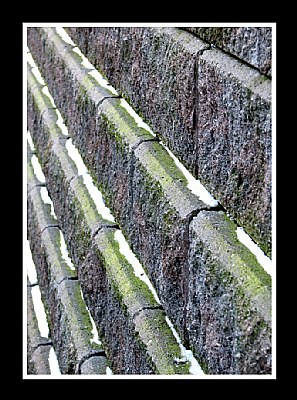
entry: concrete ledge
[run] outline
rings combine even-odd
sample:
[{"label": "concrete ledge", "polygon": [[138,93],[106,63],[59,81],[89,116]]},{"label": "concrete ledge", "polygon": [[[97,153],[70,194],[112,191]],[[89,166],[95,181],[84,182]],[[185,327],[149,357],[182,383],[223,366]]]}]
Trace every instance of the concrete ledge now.
[{"label": "concrete ledge", "polygon": [[[164,148],[148,133],[139,128],[122,106],[120,99],[105,99],[86,117],[82,106],[76,123],[85,126],[82,120],[91,118],[96,129],[90,133],[93,137],[92,147],[82,137],[77,141],[89,167],[105,195],[133,249],[148,270],[166,312],[176,325],[183,338],[189,342],[204,367],[212,373],[267,373],[271,369],[270,351],[270,323],[267,319],[270,312],[270,282],[266,279],[257,279],[263,271],[249,251],[242,256],[244,246],[234,239],[235,227],[222,213],[214,212],[191,193],[185,180]],[[165,315],[141,281],[133,275],[132,267],[119,253],[118,245],[113,236],[116,230],[110,225],[104,229],[104,224],[92,228],[94,210],[90,202],[76,201],[85,192],[85,188],[75,190],[82,178],[76,177],[65,148],[65,140],[56,139],[43,156],[48,159],[45,172],[54,203],[62,221],[68,210],[74,207],[65,220],[65,233],[71,227],[86,226],[84,237],[77,235],[74,242],[72,235],[66,239],[77,264],[78,276],[83,288],[84,296],[103,338],[107,354],[113,361],[113,367],[120,373],[181,373],[182,364],[176,363],[178,346],[169,330],[165,333],[158,320],[165,324]],[[220,356],[213,349],[214,343],[201,347],[199,335],[199,319],[202,313],[207,314],[197,299],[205,288],[197,283],[204,275],[203,269],[209,270],[211,285],[220,287],[228,293],[235,293],[231,302],[239,316],[247,323],[251,322],[253,337],[249,339],[249,330],[240,325],[234,315],[229,319],[232,343],[240,349],[237,353],[232,353],[234,347],[222,346]],[[216,293],[211,290],[212,306],[215,323],[206,319],[201,335],[211,339],[212,326],[220,326],[223,313],[215,313],[216,309],[225,311],[227,303],[216,303]],[[266,309],[266,318],[257,303],[249,300],[252,294],[265,293],[261,301]],[[251,348],[250,366],[238,360],[242,354],[247,354]],[[159,347],[158,341],[151,343],[151,338],[158,337],[158,332],[167,340]],[[257,283],[255,288],[249,269],[256,270]],[[221,284],[219,272],[226,269],[227,279]],[[254,328],[254,319],[250,320],[245,315],[251,315],[260,322],[260,328]],[[198,261],[204,265],[201,273],[193,267]],[[201,232],[195,224],[197,214],[203,226]],[[70,214],[77,215],[80,221],[76,226]],[[224,342],[225,337],[218,327],[219,341]],[[239,273],[239,283],[229,268]],[[237,333],[240,328],[242,337],[239,342]],[[207,216],[213,216],[208,224],[203,222],[208,221]],[[217,271],[212,275],[212,263]],[[124,352],[119,354],[118,350],[122,345]],[[167,350],[161,354],[162,345]],[[175,344],[171,346],[170,336]],[[221,237],[219,244],[216,234]],[[75,251],[81,246],[84,250]],[[266,325],[261,324],[264,317]],[[254,362],[261,359],[259,365]],[[208,235],[203,236],[204,229]],[[90,97],[86,92],[86,99]]]},{"label": "concrete ledge", "polygon": [[272,182],[271,173],[272,164],[271,107],[271,82],[265,78],[261,80],[258,73],[218,50],[214,49],[200,56],[198,71],[199,78],[197,88],[199,96],[197,127],[194,139],[197,146],[197,156],[196,163],[198,174],[203,182],[233,216],[238,224],[242,226],[267,254],[271,256],[271,186]]},{"label": "concrete ledge", "polygon": [[271,255],[271,81],[254,69],[217,49],[208,50],[210,46],[191,34],[175,28],[76,28],[66,28],[70,35],[89,59],[142,117],[188,169],[197,177],[269,256]]},{"label": "concrete ledge", "polygon": [[236,225],[232,222],[221,212],[202,212],[194,218],[190,226],[190,251],[189,264],[187,317],[189,341],[202,364],[212,374],[271,374],[271,278],[261,267],[253,255],[238,240],[236,234]]},{"label": "concrete ledge", "polygon": [[165,319],[165,314],[154,298],[147,285],[139,278],[135,274],[132,267],[120,252],[118,244],[114,237],[116,230],[104,228],[100,231],[93,241],[93,245],[84,262],[79,269],[79,279],[82,285],[87,303],[102,334],[108,358],[112,360],[113,371],[117,374],[189,374],[189,363],[184,359],[181,363],[181,351]]},{"label": "concrete ledge", "polygon": [[222,27],[209,28],[201,27],[193,27],[191,28],[183,28],[195,34],[200,38],[218,47],[257,68],[263,73],[271,77],[272,51],[272,27]]},{"label": "concrete ledge", "polygon": [[[42,154],[48,161],[45,170],[48,187],[51,194],[59,222],[65,229],[68,244],[77,266],[79,279],[87,302],[103,340],[108,357],[112,360],[112,366],[116,373],[151,374],[180,374],[189,373],[189,363],[184,360],[180,363],[181,351],[178,344],[165,320],[165,315],[147,286],[134,275],[133,268],[119,252],[118,245],[113,236],[116,231],[110,221],[102,220],[85,188],[81,177],[75,175],[75,167],[65,148],[65,140],[48,141],[53,145],[46,150],[51,154]],[[76,284],[74,280],[55,278],[55,284],[51,284],[52,278],[48,277],[47,281],[50,288],[48,296],[52,296],[55,289],[56,294],[49,304],[53,321],[53,334],[59,341],[57,353],[61,360],[61,370],[73,374],[77,369],[71,360],[81,359],[83,354],[70,352],[68,342],[67,355],[63,341],[71,337],[71,329],[66,327],[73,322],[67,319],[67,298],[74,295],[69,294],[70,287]],[[40,238],[44,241],[56,228],[47,228]],[[132,128],[129,138],[134,144],[136,135]],[[100,253],[96,261],[90,260],[97,252],[97,246]],[[92,267],[98,269],[102,265],[102,272],[93,273]],[[46,257],[48,271],[53,268]],[[31,224],[30,229],[34,237],[34,224]],[[41,132],[37,125],[34,130]],[[81,348],[77,343],[76,352]],[[50,137],[51,133],[49,128],[47,135]],[[90,248],[91,241],[95,249]],[[153,313],[145,312],[152,309]],[[30,194],[36,194],[33,189]],[[137,317],[141,312],[142,318]],[[31,215],[30,220],[35,220]],[[129,346],[123,345],[128,342]]]},{"label": "concrete ledge", "polygon": [[[49,220],[50,216],[49,206],[44,204],[37,187],[28,194],[30,199],[28,208],[29,238],[32,256],[36,266],[38,279],[45,307],[50,323],[51,336],[59,363],[60,369],[62,374],[75,374],[79,373],[80,362],[87,356],[99,351],[103,352],[102,348],[95,344],[91,344],[92,334],[92,325],[84,302],[81,295],[79,282],[75,280],[76,276],[76,272],[71,269],[63,258],[60,248],[61,242],[59,229],[48,225],[46,230],[42,222]],[[104,375],[106,370],[100,369],[96,372]]]}]

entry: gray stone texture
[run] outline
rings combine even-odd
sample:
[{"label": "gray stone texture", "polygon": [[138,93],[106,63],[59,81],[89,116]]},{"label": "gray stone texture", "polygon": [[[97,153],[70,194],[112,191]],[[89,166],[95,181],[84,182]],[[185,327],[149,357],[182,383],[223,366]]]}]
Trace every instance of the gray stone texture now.
[{"label": "gray stone texture", "polygon": [[261,71],[261,73],[271,76],[272,58],[272,27],[192,27],[190,28],[184,28],[198,36],[200,38],[235,56]]},{"label": "gray stone texture", "polygon": [[80,374],[83,375],[105,375],[106,373],[106,357],[102,356],[92,356],[92,357],[83,362],[80,369]]},{"label": "gray stone texture", "polygon": [[51,345],[51,341],[47,338],[41,337],[40,334],[37,320],[33,304],[31,292],[31,288],[29,286],[27,289],[27,374],[41,374],[45,375],[50,374],[50,369],[48,359],[49,352]]},{"label": "gray stone texture", "polygon": [[[112,359],[113,369],[119,373],[144,373],[173,374],[188,373],[188,364],[175,362],[181,356],[179,347],[165,320],[165,315],[145,284],[135,276],[130,264],[120,254],[113,236],[115,231],[108,221],[101,220],[82,182],[82,178],[75,175],[75,168],[65,148],[65,140],[58,139],[53,141],[44,156],[48,160],[45,170],[47,184],[53,200],[59,221],[64,228],[71,253],[75,254],[74,262],[77,263],[79,279],[90,310],[93,315],[100,333],[104,338],[107,355]],[[73,318],[67,314],[69,297],[75,296],[68,286],[77,285],[75,281],[67,279],[52,284],[51,276],[46,278],[49,288],[47,296],[51,298],[49,306],[52,320],[53,337],[58,341],[56,346],[62,373],[75,373],[77,366],[76,360],[81,359],[85,354],[81,337],[76,339],[76,346],[72,345]],[[100,231],[96,238],[101,239],[102,253],[93,264],[89,247],[96,231]],[[132,145],[138,138],[132,128],[130,134],[123,138]],[[58,228],[47,228],[42,235],[47,234]],[[145,309],[153,309],[155,313],[146,315]],[[93,265],[96,270],[101,267],[101,272],[93,274]],[[142,320],[134,319],[142,312]],[[52,270],[52,266],[47,264],[47,269]],[[52,130],[48,129],[48,138]],[[34,233],[32,224],[30,230]],[[68,232],[73,232],[72,237]],[[104,231],[103,226],[107,226]]]},{"label": "gray stone texture", "polygon": [[190,226],[190,241],[187,316],[189,342],[210,374],[271,374],[271,278],[261,267],[247,248],[238,241],[236,234],[236,225],[232,222],[221,212],[203,212],[194,218]]},{"label": "gray stone texture", "polygon": [[95,237],[91,248],[84,262],[79,269],[79,277],[87,304],[97,323],[99,331],[103,338],[107,356],[111,360],[113,373],[118,374],[188,374],[189,365],[186,363],[180,364],[174,360],[181,358],[180,349],[170,329],[165,320],[165,315],[161,308],[144,282],[135,276],[133,269],[119,251],[119,246],[114,237],[116,229],[104,228]]},{"label": "gray stone texture", "polygon": [[206,50],[211,46],[188,32],[173,28],[73,28],[66,29],[82,51],[118,91],[134,108],[188,169],[195,175],[245,229],[269,256],[271,254],[271,81],[256,70],[217,49]]},{"label": "gray stone texture", "polygon": [[[69,130],[86,164],[105,196],[107,203],[129,240],[131,247],[146,268],[157,290],[166,312],[175,322],[181,334],[184,329],[183,311],[184,307],[184,270],[187,264],[188,226],[192,214],[208,207],[194,196],[187,187],[187,182],[166,151],[159,143],[153,143],[156,139],[145,130],[137,126],[134,120],[122,106],[120,99],[106,99],[97,105],[93,98],[93,91],[85,95],[79,106],[72,122],[75,126],[74,130]],[[82,87],[82,80],[77,78],[68,85]],[[72,101],[73,89],[65,92],[69,95],[68,102]],[[60,170],[56,157],[52,164],[55,169]],[[53,185],[59,185],[56,175],[60,173],[55,171]],[[61,109],[62,116],[67,113],[67,109]],[[63,191],[59,188],[55,191],[61,195]],[[69,226],[69,216],[64,213]],[[55,197],[49,180],[49,188]],[[55,151],[50,155],[54,157]],[[74,203],[70,198],[70,204]],[[73,68],[67,66],[62,68]]]},{"label": "gray stone texture", "polygon": [[[92,91],[86,91],[74,124],[82,129],[93,127],[88,133],[93,139],[91,147],[82,134],[76,138],[80,152],[84,155],[85,161],[105,196],[132,248],[148,271],[166,312],[175,323],[183,338],[188,341],[206,369],[215,373],[270,373],[270,297],[268,277],[259,278],[263,273],[255,258],[235,239],[235,225],[228,220],[222,222],[223,214],[204,210],[210,209],[188,190],[186,182],[164,148],[146,131],[137,127],[134,121],[123,108],[119,99],[105,99],[97,103],[92,99]],[[115,231],[111,226],[97,225],[99,233],[90,227],[89,210],[93,216],[92,208],[82,200],[79,207],[75,206],[76,200],[86,189],[75,190],[74,186],[81,181],[72,172],[63,141],[57,139],[47,150],[46,175],[59,220],[74,203],[74,207],[65,220],[65,231],[74,224],[82,226],[71,218],[71,214],[80,215],[80,221],[86,221],[85,237],[66,235],[71,254],[76,254],[74,249],[84,242],[84,251],[74,258],[78,265],[78,274],[87,304],[105,341],[107,356],[113,360],[112,368],[120,373],[178,373],[172,366],[171,347],[167,339],[160,341],[161,347],[165,342],[171,349],[165,352],[170,358],[156,357],[162,353],[157,342],[150,342],[150,333],[160,328],[155,320],[159,317],[164,320],[164,314],[145,291],[139,280],[132,277],[131,267],[120,257],[113,236]],[[242,69],[233,68],[233,75],[237,76],[256,92],[266,87],[266,83],[251,83],[250,69],[242,78]],[[213,60],[222,57],[213,50],[202,54],[205,65],[200,65],[202,75],[205,68],[215,68]],[[234,348],[229,346],[222,332],[226,327],[221,320],[226,311],[228,318],[228,327]],[[204,289],[213,302],[205,308],[201,298]],[[219,356],[211,334],[212,330],[218,332]],[[216,287],[219,287],[219,297],[225,289],[229,299],[216,299]],[[208,277],[210,288],[205,287],[204,275]],[[208,307],[213,321],[205,317]],[[202,312],[204,318],[202,328],[199,321]],[[227,313],[229,304],[234,305],[234,309]],[[255,278],[250,276],[249,269],[253,270]],[[243,353],[249,361],[241,360]],[[225,64],[221,59],[218,68]],[[202,272],[197,273],[197,264]],[[80,85],[79,80],[72,85]],[[61,109],[62,115],[68,111]]]},{"label": "gray stone texture", "polygon": [[71,270],[64,260],[61,253],[60,246],[60,229],[53,227],[48,227],[42,230],[43,225],[42,221],[50,219],[50,213],[49,206],[45,205],[40,195],[39,188],[35,188],[29,193],[28,222],[29,241],[33,259],[36,267],[39,284],[50,325],[50,333],[59,363],[60,369],[62,374],[77,374],[78,372],[80,361],[95,351],[102,351],[101,347],[95,344],[91,344],[92,332],[91,334],[92,327],[86,307],[81,295],[80,286],[76,279],[76,271]]}]

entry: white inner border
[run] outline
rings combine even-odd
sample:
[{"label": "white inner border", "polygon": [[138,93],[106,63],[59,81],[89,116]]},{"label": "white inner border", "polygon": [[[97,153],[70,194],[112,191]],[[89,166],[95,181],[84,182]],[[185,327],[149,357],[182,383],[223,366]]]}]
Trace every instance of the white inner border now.
[{"label": "white inner border", "polygon": [[[276,54],[276,23],[170,23],[67,23],[37,23],[23,23],[23,137],[26,138],[27,132],[27,65],[26,61],[27,47],[27,28],[32,27],[123,27],[131,26],[136,27],[272,27],[272,68],[274,79],[272,79],[272,182],[272,243],[276,244],[276,156],[275,152],[276,146]],[[274,244],[272,251],[272,262],[273,266],[272,277],[272,349],[272,375],[205,375],[202,379],[276,379],[276,320],[275,315],[276,311],[276,287],[275,283],[276,273],[276,249]],[[152,376],[140,375],[107,375],[103,376],[65,375],[61,375],[58,379],[162,379],[176,379],[176,376],[153,375]],[[27,154],[27,141],[23,139],[23,244],[26,244],[27,230],[27,168],[26,164]],[[38,375],[27,375],[27,357],[26,353],[27,343],[27,311],[26,306],[23,309],[23,379],[52,379],[52,376]],[[26,303],[26,295],[27,271],[23,263],[23,299],[25,305]],[[187,376],[178,376],[178,379],[197,379],[196,375],[189,375]]]}]

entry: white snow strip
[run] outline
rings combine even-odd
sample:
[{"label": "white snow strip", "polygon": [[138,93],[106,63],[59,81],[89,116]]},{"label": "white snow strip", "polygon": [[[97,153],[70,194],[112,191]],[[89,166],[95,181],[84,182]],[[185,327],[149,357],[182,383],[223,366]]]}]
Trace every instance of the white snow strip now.
[{"label": "white snow strip", "polygon": [[30,247],[29,242],[30,241],[26,240],[24,246],[24,251],[23,256],[25,261],[24,263],[26,267],[29,280],[30,284],[34,284],[37,283],[37,275],[35,266],[34,262],[32,258],[32,255]]},{"label": "white snow strip", "polygon": [[38,285],[31,287],[31,292],[32,296],[33,304],[37,320],[40,334],[43,337],[48,338],[49,333],[49,329],[46,317],[46,315],[43,303],[41,297],[40,289]]},{"label": "white snow strip", "polygon": [[83,180],[88,191],[90,195],[94,202],[98,212],[103,218],[113,222],[115,221],[114,218],[109,209],[105,204],[101,193],[98,189],[94,184],[92,178],[89,173],[78,151],[72,142],[71,137],[66,143],[66,148],[69,155],[75,163],[78,170],[78,175],[83,176]]},{"label": "white snow strip", "polygon": [[105,204],[101,193],[98,188],[94,185],[92,178],[89,174],[85,174],[83,177],[84,182],[87,189],[89,193],[95,204],[96,208],[98,212],[103,218],[113,222],[115,222],[114,218],[109,209]]},{"label": "white snow strip", "polygon": [[91,75],[94,79],[95,78],[98,83],[103,87],[107,89],[115,95],[117,96],[119,95],[118,93],[113,86],[109,84],[107,80],[101,75],[97,69],[94,69],[87,74]]},{"label": "white snow strip", "polygon": [[43,87],[42,91],[50,100],[53,107],[56,108],[56,106],[53,98],[49,92],[49,90],[47,86],[46,86],[44,87]]},{"label": "white snow strip", "polygon": [[126,100],[122,99],[121,99],[120,103],[122,107],[126,109],[126,110],[134,119],[138,126],[143,128],[149,132],[149,133],[155,137],[156,137],[156,135],[151,129],[143,120],[133,109],[127,102]]},{"label": "white snow strip", "polygon": [[51,347],[49,352],[49,356],[48,358],[50,370],[52,376],[59,375],[61,375],[57,358],[56,354],[53,347]]},{"label": "white snow strip", "polygon": [[142,280],[149,288],[157,302],[160,304],[160,301],[156,292],[145,272],[142,266],[130,248],[125,238],[120,230],[116,230],[115,234],[114,235],[115,240],[119,243],[119,250],[122,255],[126,258],[133,268],[134,270],[135,276],[136,276]]},{"label": "white snow strip", "polygon": [[82,176],[88,173],[88,171],[77,149],[73,144],[73,143],[71,138],[66,141],[66,148],[70,157],[74,162],[78,170],[78,175]]},{"label": "white snow strip", "polygon": [[29,144],[31,151],[35,151],[35,147],[33,142],[32,137],[29,131],[27,131],[27,140]]},{"label": "white snow strip", "polygon": [[75,268],[69,256],[69,254],[66,243],[65,242],[63,234],[61,230],[60,231],[60,249],[62,256],[62,257],[71,270],[75,271]]},{"label": "white snow strip", "polygon": [[82,61],[81,63],[85,68],[90,69],[94,69],[94,67],[89,61],[83,54],[78,47],[75,47],[72,51],[79,55],[81,57]]},{"label": "white snow strip", "polygon": [[107,366],[106,369],[106,375],[113,375],[113,373],[111,369],[109,369],[111,368]]},{"label": "white snow strip", "polygon": [[[88,308],[86,304],[86,309],[88,313],[92,326],[92,330],[91,333],[93,334],[93,338],[90,339],[91,344],[92,343],[95,343],[99,345],[102,345],[102,343],[99,338],[98,332],[94,321]],[[81,295],[83,300],[84,300],[83,294],[81,289],[80,288]]]},{"label": "white snow strip", "polygon": [[90,69],[89,75],[91,75],[101,86],[106,88],[112,92],[114,94],[118,96],[119,95],[118,93],[99,72],[90,62],[83,54],[78,47],[74,47],[73,52],[74,52],[80,56],[82,60],[81,64],[88,69]]},{"label": "white snow strip", "polygon": [[199,180],[194,178],[194,177],[180,162],[163,142],[160,142],[162,146],[166,149],[169,154],[174,161],[176,165],[180,170],[188,181],[188,187],[194,195],[198,196],[200,200],[204,202],[206,204],[211,207],[216,207],[219,203],[207,190],[201,183]]},{"label": "white snow strip", "polygon": [[31,70],[33,74],[37,80],[41,85],[45,85],[45,81],[43,79],[41,75],[33,58],[31,53],[27,53],[27,60],[30,65],[32,68],[32,70]]},{"label": "white snow strip", "polygon": [[71,45],[75,46],[75,44],[67,33],[64,28],[60,27],[56,27],[56,31],[59,36],[67,43]]},{"label": "white snow strip", "polygon": [[256,257],[259,263],[268,274],[271,275],[272,273],[272,260],[267,256],[264,253],[260,248],[250,237],[244,230],[242,227],[238,227],[236,230],[238,240],[246,246]]},{"label": "white snow strip", "polygon": [[57,109],[55,110],[58,117],[58,121],[57,119],[56,123],[59,127],[61,130],[63,134],[63,135],[68,136],[68,130],[65,124],[64,123],[63,119],[59,110]]},{"label": "white snow strip", "polygon": [[181,351],[182,357],[181,359],[175,361],[185,361],[185,360],[189,361],[190,365],[190,369],[189,370],[192,375],[196,375],[205,376],[205,375],[198,362],[195,358],[191,350],[187,350],[183,345],[180,338],[173,325],[169,318],[166,316],[165,318],[167,323],[171,330],[179,345]]},{"label": "white snow strip", "polygon": [[51,215],[56,219],[57,219],[56,215],[54,211],[54,208],[53,203],[49,196],[48,191],[46,187],[41,187],[40,190],[40,194],[42,199],[45,204],[49,204],[51,207]]},{"label": "white snow strip", "polygon": [[41,166],[38,159],[36,155],[34,153],[31,158],[31,162],[33,169],[34,173],[36,177],[41,183],[45,183],[45,177],[42,171]]}]

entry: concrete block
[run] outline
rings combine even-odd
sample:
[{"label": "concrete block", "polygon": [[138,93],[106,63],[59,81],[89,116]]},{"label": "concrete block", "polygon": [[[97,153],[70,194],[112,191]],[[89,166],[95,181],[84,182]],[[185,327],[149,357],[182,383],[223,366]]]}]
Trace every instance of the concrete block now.
[{"label": "concrete block", "polygon": [[179,363],[178,360],[182,357],[178,344],[165,320],[165,315],[160,306],[154,298],[148,287],[135,273],[126,258],[121,255],[118,244],[114,237],[116,229],[106,228],[100,231],[93,241],[93,245],[84,262],[79,269],[79,277],[87,304],[102,335],[107,356],[112,361],[112,370],[116,374],[189,374],[189,366],[188,362]]},{"label": "concrete block", "polygon": [[199,57],[198,82],[197,128],[194,136],[197,151],[196,156],[197,173],[201,178],[202,182],[221,203],[267,254],[271,256],[271,170],[272,166],[271,105],[271,82],[267,79],[262,80],[261,76],[255,71],[217,50],[206,51]]},{"label": "concrete block", "polygon": [[210,212],[202,211],[198,216],[194,218],[190,226],[190,239],[187,316],[188,337],[191,345],[201,364],[211,374],[271,374],[271,278],[262,268],[252,254],[237,240],[235,224],[226,218],[222,212]]},{"label": "concrete block", "polygon": [[99,106],[96,124],[101,134],[98,138],[97,166],[95,171],[98,183],[111,209],[129,241],[133,250],[137,255],[147,270],[167,314],[175,320],[179,330],[183,331],[184,283],[184,270],[187,264],[188,226],[190,218],[200,210],[211,208],[202,202],[188,189],[186,180],[165,149],[155,141],[145,139],[150,137],[138,136],[133,124],[124,129],[120,117],[123,110],[118,99],[110,99],[105,101]]},{"label": "concrete block", "polygon": [[106,357],[100,356],[92,356],[92,357],[83,362],[80,369],[80,374],[83,375],[105,375],[106,373]]},{"label": "concrete block", "polygon": [[248,63],[261,71],[261,73],[271,76],[272,58],[272,27],[193,27],[191,28],[183,28],[195,34],[200,38],[208,42]]},{"label": "concrete block", "polygon": [[60,229],[53,227],[49,227],[42,232],[38,223],[38,216],[42,211],[46,214],[48,208],[41,208],[42,202],[41,196],[35,187],[30,193],[30,197],[34,197],[28,218],[29,222],[30,244],[33,259],[35,263],[40,287],[47,314],[49,319],[51,336],[53,343],[59,362],[60,369],[63,374],[71,374],[78,373],[80,364],[85,358],[94,352],[103,351],[100,346],[91,342],[92,336],[92,326],[80,289],[80,285],[76,279],[76,272],[64,261],[61,251],[61,244]]},{"label": "concrete block", "polygon": [[[180,160],[206,187],[220,202],[234,219],[244,228],[270,257],[271,254],[271,80],[253,68],[246,65],[217,49],[207,50],[211,47],[192,34],[173,28],[74,28],[68,28],[69,35],[78,43],[91,61],[109,80]],[[257,34],[248,31],[254,39]]]},{"label": "concrete block", "polygon": [[90,31],[85,28],[67,28],[70,35],[79,45],[85,43],[82,49],[90,60],[145,121],[153,130],[171,149],[180,160],[184,161],[189,169],[194,172],[195,147],[192,138],[195,127],[197,72],[197,56],[210,46],[188,33],[175,28],[94,28]]},{"label": "concrete block", "polygon": [[64,234],[66,243],[75,243],[75,246],[70,246],[70,254],[75,264],[79,265],[83,260],[91,242],[91,238],[104,226],[115,226],[115,223],[103,218],[99,213],[93,200],[90,195],[82,177],[77,175],[77,168],[69,155],[64,142],[57,142],[52,149],[49,159],[47,171],[48,187],[55,205],[58,219]]},{"label": "concrete block", "polygon": [[76,126],[74,124],[77,117],[80,104],[84,99],[86,92],[90,92],[96,103],[100,103],[105,97],[115,97],[108,89],[98,86],[98,82],[89,74],[90,70],[83,65],[83,60],[77,53],[73,51],[74,47],[64,42],[57,33],[55,28],[31,28],[28,32],[28,45],[35,61],[48,86],[57,106],[63,114],[64,121],[69,130],[75,130]]}]

